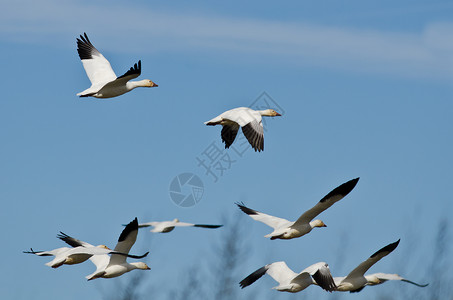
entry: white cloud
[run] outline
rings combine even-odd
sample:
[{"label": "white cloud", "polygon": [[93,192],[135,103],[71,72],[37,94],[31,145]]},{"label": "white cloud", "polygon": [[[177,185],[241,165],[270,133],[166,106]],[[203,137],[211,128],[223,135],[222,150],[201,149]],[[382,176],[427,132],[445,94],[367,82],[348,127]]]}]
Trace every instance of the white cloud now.
[{"label": "white cloud", "polygon": [[6,38],[31,42],[47,41],[49,37],[56,41],[67,39],[74,40],[75,36],[84,31],[96,36],[97,43],[102,43],[104,49],[109,46],[113,47],[120,40],[123,45],[134,45],[133,49],[123,47],[117,51],[143,52],[158,51],[196,51],[200,53],[208,53],[214,50],[227,53],[234,58],[238,55],[251,57],[260,56],[276,57],[281,61],[302,65],[308,64],[334,68],[348,69],[363,72],[378,72],[391,75],[425,78],[450,78],[453,74],[453,23],[438,23],[428,24],[424,30],[417,33],[395,32],[350,28],[338,28],[308,24],[249,19],[230,18],[219,16],[193,15],[153,11],[152,7],[124,6],[103,2],[81,5],[70,1],[54,0],[31,1],[27,0],[17,0],[7,4],[0,13],[0,34]]}]

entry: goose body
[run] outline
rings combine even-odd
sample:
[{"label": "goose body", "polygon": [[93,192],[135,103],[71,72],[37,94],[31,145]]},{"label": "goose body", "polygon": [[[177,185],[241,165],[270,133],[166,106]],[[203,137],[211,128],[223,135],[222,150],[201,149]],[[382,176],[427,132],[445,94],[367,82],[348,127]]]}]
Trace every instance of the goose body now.
[{"label": "goose body", "polygon": [[53,260],[44,264],[53,268],[57,268],[63,265],[63,264],[70,265],[82,263],[84,262],[94,255],[107,255],[114,252],[102,244],[98,246],[93,246],[88,248],[81,246],[75,248],[71,248],[65,247],[59,248],[49,251],[34,251],[32,250],[23,252],[26,253],[35,254],[39,256],[54,256]]},{"label": "goose body", "polygon": [[49,266],[53,268],[58,268],[64,264],[69,265],[79,264],[84,262],[94,256],[100,255],[110,257],[107,255],[115,254],[128,256],[134,258],[141,258],[147,255],[142,256],[138,256],[120,253],[110,249],[106,245],[101,245],[95,246],[86,242],[81,241],[67,235],[62,232],[56,236],[68,244],[73,248],[67,247],[63,247],[48,251],[34,251],[33,249],[29,249],[32,251],[24,251],[24,253],[34,254],[40,256],[54,256],[54,259],[45,265]]},{"label": "goose body", "polygon": [[262,116],[266,116],[273,117],[282,115],[271,109],[263,110],[256,110],[246,107],[238,107],[240,108],[231,109],[204,123],[209,126],[222,125],[221,137],[226,149],[230,147],[234,141],[238,132],[239,128],[241,128],[244,135],[247,139],[254,150],[259,152],[264,150],[264,138],[262,120]]},{"label": "goose body", "polygon": [[[89,281],[98,278],[111,278],[120,276],[135,269],[150,270],[146,263],[142,262],[128,263],[125,255],[115,254],[110,255],[112,256],[104,255],[91,256],[90,260],[96,267],[96,271],[86,277]],[[114,251],[119,253],[128,254],[136,239],[138,232],[138,220],[136,218],[128,224],[122,232],[115,247]]]},{"label": "goose body", "polygon": [[130,91],[137,87],[156,87],[159,86],[152,81],[147,79],[139,81],[130,81],[130,80],[138,77],[141,73],[141,62],[140,60],[124,74],[118,77],[115,74],[109,62],[91,43],[86,33],[77,38],[77,50],[85,70],[91,82],[91,87],[77,94],[80,97],[112,98],[121,95]]},{"label": "goose body", "polygon": [[139,228],[148,227],[153,227],[150,231],[150,232],[157,233],[166,233],[170,232],[176,227],[191,227],[212,228],[218,228],[224,225],[214,225],[196,224],[180,222],[179,219],[175,219],[171,221],[153,222],[142,223],[138,225]]},{"label": "goose body", "polygon": [[319,214],[347,195],[356,185],[359,179],[357,178],[349,181],[341,185],[333,190],[324,197],[313,207],[305,212],[295,221],[289,221],[285,219],[265,214],[247,207],[242,203],[235,203],[243,212],[247,214],[253,219],[261,222],[273,228],[275,230],[269,234],[264,235],[272,240],[277,239],[291,239],[300,237],[310,232],[314,227],[327,227],[322,220],[312,220]]},{"label": "goose body", "polygon": [[312,265],[305,269],[300,273],[296,273],[287,266],[285,262],[282,261],[276,262],[266,265],[252,273],[241,281],[240,285],[242,289],[250,285],[267,273],[276,281],[280,284],[272,288],[278,291],[285,292],[296,293],[301,291],[313,284],[319,285],[322,288],[327,291],[333,291],[336,287],[332,277],[327,263],[323,262],[319,262]]}]

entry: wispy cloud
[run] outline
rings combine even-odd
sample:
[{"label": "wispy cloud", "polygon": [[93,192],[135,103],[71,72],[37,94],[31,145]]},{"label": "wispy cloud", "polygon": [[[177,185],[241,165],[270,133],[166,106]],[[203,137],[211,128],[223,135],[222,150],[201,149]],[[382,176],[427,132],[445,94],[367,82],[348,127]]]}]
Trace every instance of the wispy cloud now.
[{"label": "wispy cloud", "polygon": [[[33,1],[29,0],[16,0],[7,4],[0,13],[0,34],[5,38],[34,42],[45,40],[49,37],[55,39],[72,38],[85,31],[95,32],[99,41],[99,34],[116,42],[133,45],[133,50],[124,47],[118,51],[142,52],[159,51],[196,51],[200,53],[208,53],[214,50],[226,53],[232,56],[267,56],[289,62],[294,65],[317,65],[329,68],[349,69],[361,72],[377,72],[407,77],[432,78],[450,78],[453,74],[453,23],[437,23],[427,24],[424,30],[416,33],[383,31],[353,28],[340,28],[301,23],[294,23],[263,20],[163,12],[154,11],[151,6],[142,7],[101,2],[81,4],[70,1],[54,0]],[[104,48],[109,45],[102,41]]]}]

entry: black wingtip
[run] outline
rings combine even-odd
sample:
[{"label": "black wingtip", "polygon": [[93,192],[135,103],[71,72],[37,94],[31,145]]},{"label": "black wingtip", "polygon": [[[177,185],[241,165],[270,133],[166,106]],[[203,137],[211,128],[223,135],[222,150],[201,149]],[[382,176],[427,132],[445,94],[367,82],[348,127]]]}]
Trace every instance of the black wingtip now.
[{"label": "black wingtip", "polygon": [[323,273],[319,270],[318,269],[312,277],[318,284],[321,288],[329,292],[335,291],[337,287],[331,275],[321,274]]},{"label": "black wingtip", "polygon": [[323,202],[332,197],[336,195],[340,195],[343,197],[347,195],[354,189],[358,182],[360,178],[361,177],[357,177],[357,178],[350,180],[347,182],[342,184],[333,190],[329,193],[322,199],[321,198],[320,202]]},{"label": "black wingtip", "polygon": [[379,250],[369,257],[372,258],[379,254],[383,252],[387,252],[390,253],[394,250],[395,250],[398,245],[400,241],[400,238],[399,240],[384,247]]},{"label": "black wingtip", "polygon": [[118,240],[118,242],[121,242],[125,240],[131,231],[138,230],[138,221],[137,216],[135,219],[128,224],[126,226],[122,232]]},{"label": "black wingtip", "polygon": [[267,265],[260,268],[242,280],[239,284],[242,289],[250,285],[260,278],[267,272],[268,266],[269,265]]},{"label": "black wingtip", "polygon": [[80,38],[76,38],[77,47],[77,51],[81,60],[88,59],[92,59],[92,52],[97,51],[96,49],[91,43],[86,33],[84,31],[84,35],[80,35]]},{"label": "black wingtip", "polygon": [[137,77],[141,74],[141,60],[139,60],[137,64],[136,62],[133,67],[132,67],[124,74],[116,78],[118,79],[123,78],[130,75],[137,74],[136,78]]},{"label": "black wingtip", "polygon": [[243,202],[236,202],[235,204],[245,213],[249,215],[257,215],[258,213],[258,212],[245,206]]},{"label": "black wingtip", "polygon": [[131,258],[138,259],[140,259],[146,257],[149,253],[149,251],[144,254],[142,255],[134,255],[128,254],[127,256]]},{"label": "black wingtip", "polygon": [[218,228],[224,226],[222,225],[213,225],[199,224],[195,224],[194,227],[209,228],[214,228],[212,229]]}]

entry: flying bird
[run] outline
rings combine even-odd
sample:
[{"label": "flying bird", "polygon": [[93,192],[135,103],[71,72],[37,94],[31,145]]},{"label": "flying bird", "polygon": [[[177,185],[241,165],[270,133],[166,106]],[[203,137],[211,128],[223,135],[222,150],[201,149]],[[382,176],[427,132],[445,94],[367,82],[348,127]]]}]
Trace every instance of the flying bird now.
[{"label": "flying bird", "polygon": [[196,224],[180,222],[177,218],[171,221],[153,222],[151,222],[143,223],[138,225],[139,228],[152,226],[153,227],[150,231],[150,232],[159,233],[166,233],[170,232],[176,227],[191,227],[212,228],[218,228],[224,226],[222,225],[212,225]]},{"label": "flying bird", "polygon": [[83,263],[94,255],[109,255],[113,254],[127,256],[133,258],[141,258],[145,257],[148,253],[144,255],[140,256],[126,254],[114,251],[110,249],[105,245],[101,245],[95,246],[90,244],[73,238],[61,232],[57,237],[66,242],[74,248],[63,247],[48,251],[34,251],[31,247],[30,251],[24,251],[24,253],[33,254],[40,256],[54,256],[54,259],[45,265],[49,266],[53,268],[57,268],[63,265],[63,264],[70,265]]},{"label": "flying bird", "polygon": [[282,261],[269,264],[255,271],[240,282],[241,289],[250,285],[267,273],[276,281],[280,284],[272,288],[282,292],[287,292],[296,293],[301,291],[313,284],[318,285],[325,290],[330,292],[335,290],[336,286],[333,279],[328,265],[324,262],[319,262],[310,266],[299,273],[295,273],[287,266],[285,262]]},{"label": "flying bird", "polygon": [[[127,263],[125,255],[112,254],[111,256],[103,255],[92,256],[90,260],[96,267],[96,271],[86,277],[89,281],[98,278],[111,278],[120,276],[125,273],[135,269],[150,270],[147,264],[142,262]],[[128,224],[122,232],[114,249],[115,252],[128,254],[136,239],[138,232],[138,220],[136,218]]]},{"label": "flying bird", "polygon": [[86,33],[77,38],[77,50],[85,70],[91,82],[91,87],[77,94],[77,96],[83,97],[110,98],[118,96],[128,92],[137,87],[156,87],[159,86],[152,81],[147,79],[139,81],[130,81],[130,80],[138,77],[141,73],[141,62],[140,60],[124,74],[118,77],[115,74],[109,62],[91,43]]},{"label": "flying bird", "polygon": [[354,188],[359,180],[359,178],[355,178],[341,185],[333,190],[324,197],[313,207],[302,214],[295,222],[265,214],[247,207],[242,203],[236,203],[237,206],[245,213],[255,220],[263,223],[273,228],[274,231],[264,237],[270,237],[271,240],[278,239],[290,239],[300,237],[310,232],[314,227],[326,227],[323,221],[319,220],[320,219],[313,220],[315,217],[350,193]]},{"label": "flying bird", "polygon": [[407,280],[396,274],[374,273],[376,274],[364,275],[373,265],[396,249],[400,241],[399,240],[382,248],[376,252],[367,259],[360,264],[354,269],[345,277],[334,277],[334,280],[337,286],[337,291],[349,291],[352,293],[359,292],[368,285],[376,285],[381,284],[389,280],[399,280],[410,283],[416,285],[420,287],[424,287],[429,284],[418,284],[414,282]]},{"label": "flying bird", "polygon": [[256,110],[246,107],[241,107],[229,110],[210,120],[204,123],[207,125],[213,126],[218,125],[222,125],[221,137],[226,149],[230,147],[234,141],[240,126],[244,135],[247,139],[254,150],[259,152],[264,150],[264,138],[262,120],[262,116],[267,116],[272,117],[281,115],[272,109],[260,110]]}]

